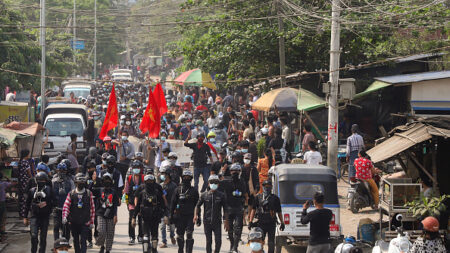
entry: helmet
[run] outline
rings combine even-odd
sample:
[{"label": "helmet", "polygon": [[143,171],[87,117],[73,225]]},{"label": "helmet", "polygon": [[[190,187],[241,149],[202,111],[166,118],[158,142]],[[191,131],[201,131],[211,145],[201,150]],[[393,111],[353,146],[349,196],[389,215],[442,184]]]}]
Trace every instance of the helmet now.
[{"label": "helmet", "polygon": [[170,152],[168,156],[169,158],[173,157],[177,159],[178,157],[176,152]]},{"label": "helmet", "polygon": [[87,182],[87,178],[86,178],[85,174],[81,173],[77,173],[75,177],[75,183],[85,183]]},{"label": "helmet", "polygon": [[208,179],[208,182],[217,181],[219,181],[219,177],[218,176],[214,174],[215,175],[210,175]]},{"label": "helmet", "polygon": [[61,162],[66,164],[67,168],[71,168],[71,163],[69,159],[63,159]]},{"label": "helmet", "polygon": [[259,239],[263,240],[264,238],[264,233],[262,229],[258,227],[255,227],[251,229],[249,233],[248,238],[249,241],[257,239]]},{"label": "helmet", "polygon": [[36,182],[46,182],[48,181],[48,177],[47,173],[40,171],[42,172],[37,173],[36,177],[35,178]]},{"label": "helmet", "polygon": [[185,176],[191,176],[189,177],[193,178],[193,174],[191,170],[187,169],[186,169],[184,170],[183,170],[182,174],[183,178]]},{"label": "helmet", "polygon": [[143,166],[142,162],[138,160],[133,160],[131,163],[131,167],[134,168],[142,168]]},{"label": "helmet", "polygon": [[147,174],[146,176],[145,174],[144,181],[153,180],[154,181],[155,180],[155,176],[151,174]]},{"label": "helmet", "polygon": [[136,152],[135,155],[136,158],[143,158],[143,153],[141,152]]},{"label": "helmet", "polygon": [[110,179],[113,180],[113,176],[109,173],[107,171],[106,173],[102,175],[102,180],[106,180],[104,179],[108,178]]},{"label": "helmet", "polygon": [[272,181],[268,179],[266,180],[264,180],[262,184],[263,186],[266,185],[271,185],[272,187]]},{"label": "helmet", "polygon": [[240,173],[241,169],[241,165],[239,163],[235,163],[231,165],[230,170],[231,171],[239,171]]},{"label": "helmet", "polygon": [[101,158],[104,160],[106,160],[109,155],[110,154],[106,152],[102,154]]},{"label": "helmet", "polygon": [[240,159],[241,155],[240,153],[235,151],[235,152],[232,153],[232,158],[234,159],[235,158]]},{"label": "helmet", "polygon": [[120,118],[120,120],[125,120],[126,116],[124,115],[123,114]]},{"label": "helmet", "polygon": [[437,232],[439,229],[439,222],[435,217],[429,216],[430,217],[426,217],[421,223],[423,224],[423,229],[427,231],[433,232]]},{"label": "helmet", "polygon": [[207,138],[216,137],[216,136],[215,132],[211,131],[210,131],[207,136]]},{"label": "helmet", "polygon": [[116,161],[116,157],[112,155],[109,155],[106,159],[107,165],[111,166],[115,164]]},{"label": "helmet", "polygon": [[244,159],[251,159],[252,157],[251,158],[251,153],[245,153],[244,155]]},{"label": "helmet", "polygon": [[41,163],[40,162],[36,168],[36,171],[47,171],[47,166],[45,164]]},{"label": "helmet", "polygon": [[65,163],[61,162],[57,165],[57,170],[59,170],[66,171],[67,169],[67,165]]}]

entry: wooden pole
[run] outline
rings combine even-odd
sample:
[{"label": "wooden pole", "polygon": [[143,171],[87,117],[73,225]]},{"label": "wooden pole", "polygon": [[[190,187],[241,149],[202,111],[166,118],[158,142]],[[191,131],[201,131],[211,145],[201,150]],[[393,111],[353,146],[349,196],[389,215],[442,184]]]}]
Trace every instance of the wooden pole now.
[{"label": "wooden pole", "polygon": [[437,177],[437,155],[437,141],[436,137],[433,136],[432,141],[432,170],[433,188],[433,194],[436,195],[440,195],[439,193]]},{"label": "wooden pole", "polygon": [[325,142],[326,138],[324,137],[315,123],[311,118],[307,112],[305,110],[304,113],[305,115],[309,122],[310,120],[311,124],[318,133],[324,142]]}]

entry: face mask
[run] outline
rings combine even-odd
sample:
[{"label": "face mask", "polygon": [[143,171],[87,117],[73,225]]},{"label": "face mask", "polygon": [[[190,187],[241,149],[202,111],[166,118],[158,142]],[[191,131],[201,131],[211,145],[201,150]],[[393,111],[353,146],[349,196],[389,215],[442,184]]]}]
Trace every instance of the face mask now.
[{"label": "face mask", "polygon": [[217,190],[218,186],[218,184],[210,184],[211,191],[212,190]]},{"label": "face mask", "polygon": [[126,121],[126,125],[129,125],[127,126],[131,125],[131,121]]},{"label": "face mask", "polygon": [[165,181],[166,177],[165,179],[165,175],[160,175],[160,179],[163,181]]},{"label": "face mask", "polygon": [[128,137],[126,136],[122,136],[122,140],[125,141],[127,141]]},{"label": "face mask", "polygon": [[132,169],[133,174],[140,174],[140,169],[138,168],[134,169]]},{"label": "face mask", "polygon": [[186,111],[185,110],[184,115],[188,115],[188,112]]},{"label": "face mask", "polygon": [[110,181],[106,181],[103,183],[105,187],[109,187],[108,188],[112,186],[112,182]]},{"label": "face mask", "polygon": [[174,132],[169,132],[170,135],[174,135]]},{"label": "face mask", "polygon": [[124,120],[120,120],[120,124],[123,125],[124,125]]},{"label": "face mask", "polygon": [[107,165],[107,164],[106,160],[103,160],[102,163],[103,165]]},{"label": "face mask", "polygon": [[228,157],[228,162],[231,163],[232,163],[232,157]]},{"label": "face mask", "polygon": [[169,161],[172,166],[175,165],[176,161],[175,159],[169,159]]},{"label": "face mask", "polygon": [[84,183],[81,183],[77,185],[77,189],[81,191],[81,189],[82,191],[85,187]]},{"label": "face mask", "polygon": [[45,182],[37,182],[38,187],[41,188],[45,186]]},{"label": "face mask", "polygon": [[248,151],[248,149],[242,149],[241,152],[243,153],[247,153]]},{"label": "face mask", "polygon": [[244,164],[250,164],[251,162],[251,160],[249,159],[244,159]]},{"label": "face mask", "polygon": [[239,173],[232,173],[232,178],[235,180],[239,179]]},{"label": "face mask", "polygon": [[57,251],[57,253],[67,253],[69,252],[64,250],[61,250]]},{"label": "face mask", "polygon": [[167,137],[163,136],[160,138],[163,143],[166,139],[166,138]]},{"label": "face mask", "polygon": [[155,187],[154,186],[154,182],[152,181],[149,181],[145,182],[146,187],[151,188]]},{"label": "face mask", "polygon": [[203,138],[199,138],[198,141],[198,143],[203,143]]},{"label": "face mask", "polygon": [[191,179],[182,179],[182,183],[185,185],[190,185],[191,181]]},{"label": "face mask", "polygon": [[215,138],[210,138],[210,142],[215,142]]},{"label": "face mask", "polygon": [[191,126],[191,123],[189,122],[188,121],[187,126]]},{"label": "face mask", "polygon": [[257,242],[251,242],[250,245],[251,250],[254,251],[259,251],[263,248],[262,247],[261,243]]}]

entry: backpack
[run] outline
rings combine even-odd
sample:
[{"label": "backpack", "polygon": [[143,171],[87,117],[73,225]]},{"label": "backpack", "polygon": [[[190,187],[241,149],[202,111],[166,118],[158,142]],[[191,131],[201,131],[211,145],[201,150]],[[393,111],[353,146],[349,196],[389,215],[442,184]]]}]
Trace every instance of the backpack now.
[{"label": "backpack", "polygon": [[81,198],[81,202],[80,199],[79,199],[75,189],[68,194],[70,194],[71,202],[69,218],[70,222],[76,224],[85,224],[90,221],[91,209],[91,204],[90,200],[91,192],[87,189],[86,188]]}]

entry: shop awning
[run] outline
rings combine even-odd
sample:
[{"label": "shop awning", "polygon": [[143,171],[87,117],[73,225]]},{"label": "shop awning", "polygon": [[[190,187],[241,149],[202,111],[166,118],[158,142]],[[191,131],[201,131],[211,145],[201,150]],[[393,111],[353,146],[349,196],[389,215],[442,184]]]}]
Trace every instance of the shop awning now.
[{"label": "shop awning", "polygon": [[313,93],[307,90],[303,89],[299,89],[297,103],[297,110],[302,111],[308,111],[323,107],[325,106],[326,102],[325,100],[319,97]]},{"label": "shop awning", "polygon": [[423,142],[432,138],[433,135],[448,138],[450,137],[450,129],[440,128],[429,124],[425,124],[420,122],[416,122],[403,126],[398,127],[392,131],[396,132],[389,138],[380,144],[367,151],[367,153],[371,158],[374,163],[380,162],[391,158],[415,145]]},{"label": "shop awning", "polygon": [[371,93],[375,91],[377,91],[381,89],[392,85],[392,84],[380,81],[376,81],[373,83],[364,91],[355,95],[354,98],[354,99],[362,97]]}]

